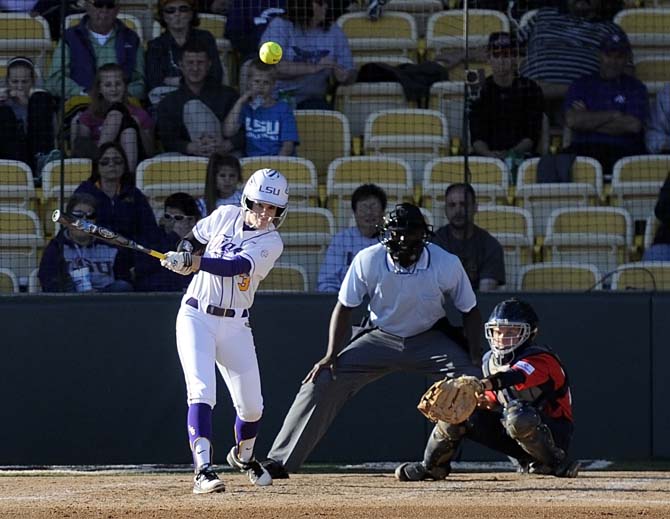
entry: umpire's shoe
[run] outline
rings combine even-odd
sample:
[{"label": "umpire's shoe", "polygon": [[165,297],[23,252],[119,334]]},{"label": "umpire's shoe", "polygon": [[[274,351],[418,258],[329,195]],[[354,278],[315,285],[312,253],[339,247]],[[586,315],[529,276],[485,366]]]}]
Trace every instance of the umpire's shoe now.
[{"label": "umpire's shoe", "polygon": [[227,457],[228,464],[233,468],[242,472],[246,472],[251,482],[257,486],[265,486],[272,485],[273,480],[271,476],[268,472],[259,462],[254,459],[247,462],[242,461],[237,454],[237,446],[233,446]]},{"label": "umpire's shoe", "polygon": [[194,480],[193,493],[198,494],[221,492],[225,491],[225,483],[221,480],[213,469],[211,465],[204,465],[195,476]]},{"label": "umpire's shoe", "polygon": [[444,479],[449,475],[451,467],[448,464],[443,466],[435,467],[429,470],[422,462],[406,462],[397,467],[395,471],[395,475],[398,480],[403,482],[410,481],[422,481],[427,479],[440,480]]},{"label": "umpire's shoe", "polygon": [[261,462],[264,468],[266,469],[273,479],[289,479],[289,473],[281,462],[272,459],[268,459]]}]

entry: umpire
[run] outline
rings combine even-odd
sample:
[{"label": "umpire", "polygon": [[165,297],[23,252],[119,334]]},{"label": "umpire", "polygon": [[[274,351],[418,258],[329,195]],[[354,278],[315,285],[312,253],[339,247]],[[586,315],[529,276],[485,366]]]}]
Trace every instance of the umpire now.
[{"label": "umpire", "polygon": [[[315,364],[306,377],[263,464],[274,479],[288,478],[288,473],[297,471],[327,430],[346,401],[366,385],[390,373],[401,371],[414,371],[437,377],[454,377],[464,374],[480,376],[482,321],[474,292],[458,257],[429,242],[432,233],[418,207],[405,203],[396,206],[385,218],[380,230],[380,243],[366,248],[356,255],[344,279],[330,321],[328,347],[325,356]],[[363,303],[365,297],[369,298],[370,325],[347,342],[352,326],[352,311]],[[464,335],[449,324],[444,311],[445,295],[450,298],[463,315]]]}]

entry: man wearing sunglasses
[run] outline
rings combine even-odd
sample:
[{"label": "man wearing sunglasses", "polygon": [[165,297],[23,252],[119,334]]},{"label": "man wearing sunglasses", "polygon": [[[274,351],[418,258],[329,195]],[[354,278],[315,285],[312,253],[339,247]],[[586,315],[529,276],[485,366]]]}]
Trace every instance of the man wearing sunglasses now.
[{"label": "man wearing sunglasses", "polygon": [[[46,84],[48,90],[55,96],[61,96],[61,78],[65,73],[65,97],[87,94],[94,82],[96,70],[99,66],[109,63],[117,63],[123,68],[125,77],[128,78],[128,90],[130,95],[137,98],[143,98],[145,89],[144,82],[144,52],[138,35],[116,18],[119,12],[118,0],[94,0],[85,2],[86,13],[79,24],[66,30],[63,39],[57,43]],[[61,55],[63,43],[65,41],[65,70],[61,68]]]}]

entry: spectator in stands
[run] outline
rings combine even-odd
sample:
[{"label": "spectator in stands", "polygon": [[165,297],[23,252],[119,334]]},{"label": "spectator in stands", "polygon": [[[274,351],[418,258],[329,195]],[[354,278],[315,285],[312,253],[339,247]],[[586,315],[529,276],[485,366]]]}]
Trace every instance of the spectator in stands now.
[{"label": "spectator in stands", "polygon": [[117,142],[107,142],[99,147],[98,157],[93,162],[93,168],[91,176],[77,187],[74,193],[88,193],[95,197],[97,204],[97,223],[102,226],[107,227],[130,239],[136,240],[140,243],[156,243],[158,228],[155,217],[146,197],[135,185],[135,177],[129,168],[124,150]]},{"label": "spectator in stands", "polygon": [[668,83],[657,93],[655,103],[651,110],[646,133],[646,146],[649,152],[655,154],[665,154],[670,153],[670,83]]},{"label": "spectator in stands", "polygon": [[572,83],[565,100],[566,124],[572,131],[571,143],[565,152],[595,158],[602,164],[604,174],[610,175],[615,162],[622,157],[645,153],[644,138],[644,128],[648,111],[648,98],[646,86],[638,79],[623,73],[631,55],[631,49],[626,35],[609,34],[601,41],[601,66],[599,72],[579,79]]},{"label": "spectator in stands", "polygon": [[495,290],[506,282],[503,250],[501,244],[488,232],[474,224],[474,216],[477,209],[475,192],[470,184],[462,183],[453,183],[445,190],[445,213],[449,223],[437,230],[432,241],[454,255],[458,256],[469,278],[474,290],[485,291]]},{"label": "spectator in stands", "polygon": [[228,86],[206,81],[212,64],[206,48],[199,40],[188,40],[182,49],[181,66],[183,77],[178,90],[165,96],[158,106],[157,130],[165,151],[207,157],[216,152],[225,154],[242,148],[242,136],[238,135],[231,139],[223,138],[223,122],[239,96],[235,90]]},{"label": "spectator in stands", "polygon": [[327,15],[328,0],[286,0],[286,15],[272,20],[263,34],[260,42],[273,41],[279,43],[284,50],[283,60],[277,65],[279,82],[278,87],[280,96],[290,100],[292,105],[300,109],[331,109],[330,103],[326,99],[331,79],[340,84],[348,84],[355,81],[356,71],[347,39],[338,25],[332,24]]},{"label": "spectator in stands", "polygon": [[154,124],[148,113],[138,106],[129,102],[127,88],[122,67],[113,63],[108,63],[98,69],[94,83],[90,90],[91,106],[76,117],[71,132],[71,144],[73,156],[94,158],[100,145],[109,142],[119,143],[125,152],[130,170],[134,172],[138,163],[145,158],[152,155],[154,150]]},{"label": "spectator in stands", "polygon": [[157,105],[165,94],[178,89],[183,74],[180,65],[182,50],[187,40],[192,39],[201,42],[206,51],[211,63],[207,79],[216,84],[221,84],[223,79],[223,71],[214,35],[207,31],[196,28],[200,23],[193,0],[160,0],[158,4],[157,19],[160,24],[165,30],[161,35],[148,42],[146,61],[146,81],[149,100],[153,105]]},{"label": "spectator in stands", "polygon": [[505,32],[497,32],[490,35],[488,45],[488,57],[493,73],[485,81],[478,98],[472,104],[470,115],[470,130],[473,150],[477,155],[505,159],[509,157],[515,160],[533,154],[540,139],[543,113],[543,97],[541,89],[533,80],[517,75],[518,57],[518,44],[510,34]]},{"label": "spectator in stands", "polygon": [[242,181],[242,171],[240,162],[234,155],[225,155],[218,153],[214,153],[209,158],[205,183],[205,192],[203,197],[197,199],[197,203],[201,216],[205,217],[209,215],[218,207],[224,205],[240,205],[242,192],[240,188]]},{"label": "spectator in stands", "polygon": [[606,35],[626,36],[618,24],[600,19],[601,0],[567,0],[567,9],[551,7],[541,8],[517,34],[521,42],[527,45],[527,58],[521,68],[521,75],[537,81],[543,90],[545,98],[562,99],[571,83],[582,76],[597,73],[599,68],[599,44]]},{"label": "spectator in stands", "polygon": [[338,292],[347,271],[355,255],[363,249],[378,243],[378,227],[382,222],[387,203],[386,193],[379,187],[373,184],[363,184],[354,191],[351,198],[351,205],[355,221],[355,225],[341,231],[334,236],[329,246],[319,272],[317,288],[319,292]]},{"label": "spectator in stands", "polygon": [[226,22],[225,37],[230,40],[233,48],[238,51],[241,63],[257,56],[260,37],[270,21],[275,17],[283,14],[286,0],[230,0],[226,15]]},{"label": "spectator in stands", "polygon": [[643,253],[642,261],[670,261],[670,171],[661,189],[655,208],[655,215],[660,222],[660,224],[657,230],[652,245]]},{"label": "spectator in stands", "polygon": [[33,170],[35,176],[39,176],[44,160],[54,147],[55,127],[54,117],[56,108],[53,97],[47,91],[35,89],[37,77],[33,63],[28,57],[14,57],[8,61],[4,88],[0,88],[0,158],[5,159],[17,160],[27,163]]},{"label": "spectator in stands", "polygon": [[[124,292],[133,290],[130,271],[131,263],[129,250],[115,247],[96,239],[89,234],[82,231],[62,227],[58,233],[49,243],[45,249],[39,267],[38,275],[43,292]],[[86,193],[75,193],[68,201],[66,212],[69,216],[96,223],[96,200],[93,195]]]},{"label": "spectator in stands", "polygon": [[240,129],[244,129],[246,146],[245,155],[250,157],[271,155],[288,156],[294,155],[298,137],[297,126],[293,110],[289,104],[275,99],[273,92],[276,81],[276,66],[265,64],[257,58],[251,61],[249,73],[248,91],[242,94],[226,117],[224,125],[224,136],[230,138],[236,135]]},{"label": "spectator in stands", "polygon": [[144,76],[144,51],[137,34],[116,18],[119,12],[118,0],[94,0],[85,3],[86,14],[79,24],[66,30],[63,39],[56,45],[47,82],[47,89],[55,96],[61,96],[61,80],[63,72],[60,58],[62,45],[65,45],[65,97],[87,94],[93,85],[97,68],[108,63],[116,63],[120,65],[128,82],[128,90],[131,96],[142,99],[145,93]]},{"label": "spectator in stands", "polygon": [[[159,222],[159,229],[158,242],[151,247],[162,252],[176,250],[178,243],[189,233],[200,218],[200,213],[195,200],[191,195],[179,191],[167,197],[164,202],[164,213]],[[151,259],[136,264],[136,291],[183,291],[191,281],[193,274],[185,276],[173,272],[161,267],[160,262]]]}]

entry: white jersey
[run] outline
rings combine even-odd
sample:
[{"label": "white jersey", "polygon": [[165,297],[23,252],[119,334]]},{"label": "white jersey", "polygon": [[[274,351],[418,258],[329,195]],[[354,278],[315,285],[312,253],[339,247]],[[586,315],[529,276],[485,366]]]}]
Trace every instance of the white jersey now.
[{"label": "white jersey", "polygon": [[207,244],[203,258],[233,258],[236,254],[246,258],[251,264],[250,274],[243,274],[232,277],[224,277],[200,270],[194,277],[186,291],[186,298],[195,297],[202,305],[212,305],[223,308],[247,309],[252,306],[255,293],[260,283],[268,274],[283,251],[283,242],[272,224],[268,230],[243,230],[244,218],[244,211],[240,206],[226,205],[218,208],[209,216],[199,221],[193,228],[193,235],[199,242]]},{"label": "white jersey", "polygon": [[369,306],[371,323],[388,333],[402,337],[410,337],[428,330],[441,318],[445,316],[444,303],[446,294],[450,297],[457,309],[464,313],[470,311],[477,303],[471,284],[458,257],[429,242],[422,252],[418,261],[407,270],[395,265],[382,244],[373,245],[359,252],[354,258],[340,289],[338,299],[341,304],[348,307],[358,307],[367,295],[370,300]]}]

